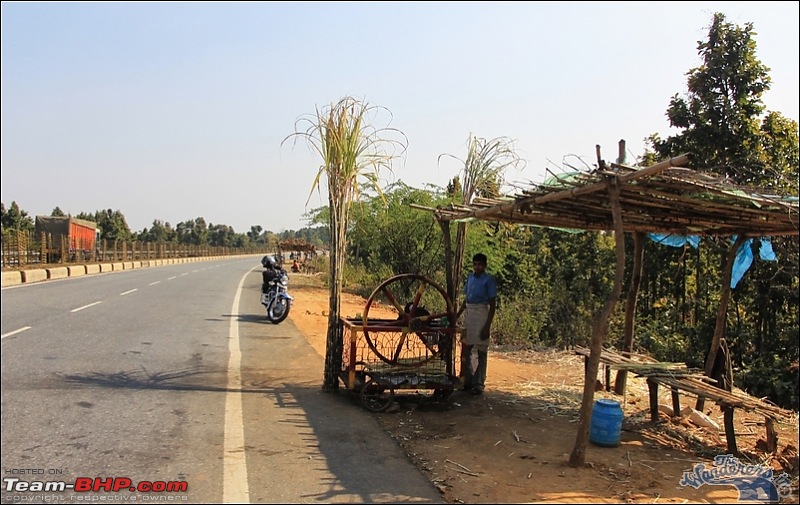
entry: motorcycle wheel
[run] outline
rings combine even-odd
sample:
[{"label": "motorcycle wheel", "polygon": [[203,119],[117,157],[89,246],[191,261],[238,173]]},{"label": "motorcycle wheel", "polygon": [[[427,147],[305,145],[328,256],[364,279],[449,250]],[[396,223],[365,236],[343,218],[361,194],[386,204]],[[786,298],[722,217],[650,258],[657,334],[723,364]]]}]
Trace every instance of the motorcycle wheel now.
[{"label": "motorcycle wheel", "polygon": [[285,320],[288,316],[290,308],[290,305],[288,300],[282,298],[275,300],[268,312],[268,317],[270,321],[274,324],[278,324]]}]

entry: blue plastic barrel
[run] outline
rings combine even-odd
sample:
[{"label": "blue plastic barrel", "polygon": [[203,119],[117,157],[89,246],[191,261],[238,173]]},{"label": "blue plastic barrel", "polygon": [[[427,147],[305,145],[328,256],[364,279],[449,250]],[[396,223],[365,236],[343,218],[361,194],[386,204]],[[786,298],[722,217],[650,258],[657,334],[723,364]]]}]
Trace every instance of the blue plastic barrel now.
[{"label": "blue plastic barrel", "polygon": [[604,399],[600,399],[595,402],[592,413],[592,417],[590,427],[590,441],[596,445],[606,447],[614,447],[619,445],[623,413],[619,402],[614,400]]}]

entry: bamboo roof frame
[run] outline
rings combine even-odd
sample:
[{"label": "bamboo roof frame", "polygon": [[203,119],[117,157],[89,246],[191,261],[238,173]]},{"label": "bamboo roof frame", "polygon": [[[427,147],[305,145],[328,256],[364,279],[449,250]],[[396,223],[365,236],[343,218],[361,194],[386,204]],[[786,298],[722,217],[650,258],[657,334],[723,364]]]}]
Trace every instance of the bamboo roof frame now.
[{"label": "bamboo roof frame", "polygon": [[739,235],[758,236],[800,236],[797,199],[763,194],[753,189],[735,185],[728,180],[686,168],[690,156],[682,155],[642,169],[619,164],[603,165],[594,171],[572,174],[576,180],[559,179],[557,184],[533,184],[516,195],[497,198],[476,198],[468,205],[451,204],[434,208],[414,206],[419,209],[431,211],[438,221],[478,220],[592,231],[614,231],[611,207],[606,189],[608,179],[614,179],[620,189],[620,204],[625,231],[684,235],[725,236]]}]

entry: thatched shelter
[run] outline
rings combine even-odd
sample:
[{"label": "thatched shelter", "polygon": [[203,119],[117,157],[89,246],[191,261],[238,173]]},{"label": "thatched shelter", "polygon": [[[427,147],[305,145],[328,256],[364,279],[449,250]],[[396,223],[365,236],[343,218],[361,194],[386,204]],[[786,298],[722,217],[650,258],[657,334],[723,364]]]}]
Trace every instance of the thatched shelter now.
[{"label": "thatched shelter", "polygon": [[[432,212],[444,232],[448,293],[453,297],[456,291],[450,242],[450,223],[454,221],[489,221],[581,230],[614,231],[616,245],[616,267],[613,288],[603,308],[595,315],[576,442],[570,460],[570,465],[579,466],[584,462],[596,380],[603,344],[608,332],[609,319],[622,290],[625,266],[624,233],[633,233],[635,245],[633,281],[626,300],[625,351],[632,351],[633,319],[643,254],[642,242],[645,233],[710,236],[735,236],[724,270],[721,300],[714,335],[706,364],[706,373],[710,374],[725,327],[727,306],[730,295],[731,270],[737,249],[748,237],[799,236],[798,199],[765,194],[755,189],[736,186],[729,180],[688,168],[689,155],[681,155],[645,168],[639,168],[618,164],[607,164],[601,159],[598,145],[598,167],[590,172],[578,172],[555,177],[543,184],[533,185],[511,196],[491,199],[477,198],[467,206],[453,204],[438,208],[414,207]],[[725,418],[732,426],[733,406]]]}]

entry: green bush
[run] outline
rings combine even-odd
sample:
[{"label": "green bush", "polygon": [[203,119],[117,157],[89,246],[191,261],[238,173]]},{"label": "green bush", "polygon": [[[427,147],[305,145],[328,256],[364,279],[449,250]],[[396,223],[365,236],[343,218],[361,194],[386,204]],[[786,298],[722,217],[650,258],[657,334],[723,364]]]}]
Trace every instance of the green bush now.
[{"label": "green bush", "polygon": [[798,362],[791,363],[786,356],[773,355],[771,356],[758,358],[751,364],[741,370],[738,377],[734,377],[734,381],[740,383],[741,387],[750,394],[757,397],[767,397],[778,405],[786,409],[797,410],[800,399],[798,388]]}]

